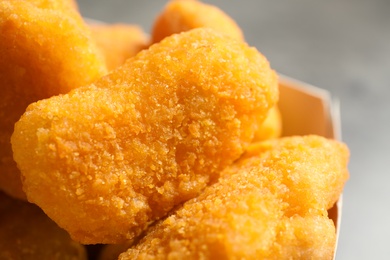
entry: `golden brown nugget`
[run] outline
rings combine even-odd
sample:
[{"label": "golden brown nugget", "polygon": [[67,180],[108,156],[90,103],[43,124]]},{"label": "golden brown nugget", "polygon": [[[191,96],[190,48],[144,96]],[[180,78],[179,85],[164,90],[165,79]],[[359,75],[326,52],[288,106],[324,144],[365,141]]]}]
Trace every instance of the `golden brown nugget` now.
[{"label": "golden brown nugget", "polygon": [[282,131],[282,119],[280,111],[277,105],[276,105],[272,108],[271,108],[266,118],[258,130],[256,130],[254,139],[252,141],[257,142],[281,137]]},{"label": "golden brown nugget", "polygon": [[[258,149],[261,153],[241,160],[224,170],[219,181],[205,189],[198,197],[185,202],[183,206],[168,217],[149,229],[145,237],[138,243],[120,256],[120,260],[135,259],[332,259],[335,246],[336,233],[334,223],[327,217],[327,206],[333,202],[335,193],[339,196],[347,176],[348,149],[344,144],[315,136],[293,137],[272,141],[272,145],[264,144],[265,149]],[[301,191],[302,187],[309,191]]]},{"label": "golden brown nugget", "polygon": [[[78,11],[78,6],[76,0],[18,0],[21,1],[27,2],[30,4],[34,5],[36,8],[50,10],[55,10],[60,12],[64,15],[65,14],[71,16],[75,19],[81,21],[82,21],[82,17],[81,17],[79,12]],[[4,1],[11,1],[12,3],[12,0],[1,0]]]},{"label": "golden brown nugget", "polygon": [[112,24],[108,25],[104,24],[91,24],[91,28],[93,36],[100,50],[103,52],[108,70],[111,71],[124,63],[127,59],[136,55],[140,51],[149,45],[149,39],[141,27],[135,25],[123,24]]},{"label": "golden brown nugget", "polygon": [[195,196],[212,180],[218,178],[220,171],[237,159],[252,140],[255,129],[260,122],[259,115],[266,115],[278,98],[278,85],[276,73],[270,68],[266,58],[255,49],[211,29],[197,29],[169,37],[130,59],[122,66],[91,86],[79,88],[66,95],[53,97],[30,105],[15,127],[12,142],[15,159],[23,175],[23,184],[29,200],[39,205],[48,215],[69,232],[74,239],[83,243],[100,243],[111,244],[122,243],[135,237],[153,221],[163,216],[176,205]]},{"label": "golden brown nugget", "polygon": [[49,218],[44,214],[40,208],[33,204],[13,199],[0,192],[0,259],[20,259],[61,260],[65,259],[74,260],[87,260],[87,256],[85,247],[71,239],[67,232],[60,228]]},{"label": "golden brown nugget", "polygon": [[196,28],[204,27],[211,28],[231,36],[236,39],[242,40],[245,39],[241,30],[234,20],[217,7],[212,5],[206,4],[199,1],[183,0],[173,0],[168,3],[162,12],[155,21],[152,30],[152,42],[155,43],[160,41],[167,36]]},{"label": "golden brown nugget", "polygon": [[[321,208],[330,209],[338,199],[343,189],[345,183],[349,177],[348,170],[341,162],[347,162],[349,158],[349,152],[346,146],[335,141],[329,141],[321,137],[309,135],[304,137],[289,137],[256,143],[251,144],[240,160],[245,161],[246,158],[267,156],[271,158],[276,158],[280,157],[289,152],[290,156],[284,160],[269,160],[262,165],[269,167],[275,167],[280,169],[286,179],[286,185],[290,188],[291,194],[287,194],[285,199],[291,204],[296,204],[300,203],[302,206],[293,209],[289,214],[304,214],[306,209]],[[327,174],[317,176],[310,167],[305,168],[303,167],[299,168],[299,175],[294,176],[288,173],[297,171],[298,163],[306,158],[313,158],[313,165],[317,159],[317,167],[316,171]],[[294,153],[289,151],[294,149]]]},{"label": "golden brown nugget", "polygon": [[91,82],[106,73],[104,61],[91,37],[89,29],[84,25],[80,16],[74,9],[69,0],[57,0],[33,1],[0,1],[0,86],[2,90],[0,97],[0,189],[15,197],[26,199],[21,187],[20,174],[12,157],[10,138],[14,128],[14,124],[24,112],[27,106],[32,102],[58,94],[67,92],[72,89]]},{"label": "golden brown nugget", "polygon": [[[169,35],[201,27],[206,27],[215,29],[227,34],[237,39],[243,40],[243,34],[241,30],[235,22],[231,18],[216,7],[202,3],[198,1],[188,0],[173,0],[168,3],[163,11],[155,21],[153,33],[153,42],[157,42]],[[269,114],[264,122],[255,133],[254,141],[261,141],[273,138],[277,138],[281,136],[282,126],[282,121],[280,112],[277,106],[276,106],[269,111]]]}]

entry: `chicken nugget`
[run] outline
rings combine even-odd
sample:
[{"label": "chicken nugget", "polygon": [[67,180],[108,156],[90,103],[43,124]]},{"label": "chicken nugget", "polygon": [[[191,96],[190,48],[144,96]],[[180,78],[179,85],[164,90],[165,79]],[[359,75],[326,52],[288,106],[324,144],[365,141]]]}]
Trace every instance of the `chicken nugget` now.
[{"label": "chicken nugget", "polygon": [[[327,217],[327,206],[334,201],[334,194],[340,195],[339,187],[344,185],[347,175],[348,150],[345,144],[315,136],[285,138],[265,144],[266,149],[257,149],[262,153],[242,159],[224,170],[218,182],[208,187],[197,197],[186,202],[168,217],[149,229],[141,241],[119,256],[120,260],[135,259],[332,259],[335,246],[336,234],[334,223]],[[307,188],[309,195],[303,198],[300,188]],[[310,203],[315,199],[319,203]],[[289,199],[289,196],[300,199]]]},{"label": "chicken nugget", "polygon": [[12,157],[10,138],[14,128],[14,124],[24,112],[29,104],[38,100],[69,91],[82,85],[88,84],[106,73],[104,61],[93,40],[90,32],[69,0],[37,0],[33,1],[0,1],[0,87],[2,91],[0,98],[0,189],[17,198],[25,199],[25,195],[22,189],[20,174]]},{"label": "chicken nugget", "polygon": [[[263,165],[269,167],[274,167],[280,170],[285,179],[285,183],[289,188],[291,192],[285,199],[290,204],[300,204],[301,206],[293,209],[289,214],[304,214],[307,209],[320,208],[330,209],[338,199],[343,189],[345,183],[349,177],[348,170],[344,164],[340,164],[340,162],[347,162],[349,157],[349,153],[346,146],[335,141],[329,141],[321,137],[311,135],[303,137],[287,137],[279,139],[265,141],[251,144],[241,159],[243,161],[252,157],[256,158],[266,156],[270,158]],[[312,165],[318,160],[316,171],[327,174],[323,176],[318,173],[313,173],[313,167],[304,167],[298,164],[305,158],[312,158]],[[283,160],[277,159],[287,153],[290,155]],[[292,174],[299,170],[299,174],[296,175]]]},{"label": "chicken nugget", "polygon": [[47,260],[45,259],[56,260],[68,259],[77,260],[87,260],[87,254],[84,246],[72,240],[67,232],[59,227],[49,218],[44,214],[40,208],[33,204],[18,200],[13,199],[0,192],[0,259],[36,259]]},{"label": "chicken nugget", "polygon": [[216,6],[203,3],[199,1],[183,0],[173,0],[168,3],[160,15],[155,20],[152,30],[152,42],[155,43],[160,41],[167,36],[196,28],[204,27],[211,28],[231,36],[236,39],[244,40],[243,34],[240,28],[234,20]]},{"label": "chicken nugget", "polygon": [[279,138],[281,136],[282,132],[282,119],[280,111],[277,105],[276,105],[272,108],[271,108],[266,118],[263,123],[255,133],[255,136],[253,140],[255,142],[263,141],[269,139]]},{"label": "chicken nugget", "polygon": [[79,11],[79,7],[77,1],[75,0],[69,0],[69,2],[71,6],[74,10]]},{"label": "chicken nugget", "polygon": [[144,32],[139,26],[126,24],[112,24],[108,25],[104,24],[92,24],[90,25],[93,37],[97,43],[99,49],[103,52],[108,70],[110,71],[121,65],[129,58],[134,56],[141,50],[146,48],[149,44],[149,40],[147,36]]},{"label": "chicken nugget", "polygon": [[101,243],[110,244],[123,243],[137,236],[153,221],[163,216],[176,205],[195,196],[211,181],[218,178],[220,172],[240,156],[253,139],[254,131],[260,122],[259,115],[265,116],[278,99],[278,85],[277,76],[264,56],[246,44],[211,29],[202,28],[171,36],[130,58],[125,64],[90,86],[78,88],[66,95],[54,97],[31,104],[17,123],[11,140],[15,159],[23,175],[23,184],[29,200],[39,205],[50,217],[71,234],[72,238],[83,243]]},{"label": "chicken nugget", "polygon": [[[240,40],[244,40],[243,34],[241,30],[234,20],[217,7],[197,1],[189,0],[173,0],[168,3],[161,14],[159,15],[154,24],[152,35],[152,42],[157,42],[167,36],[196,28],[203,27],[212,28]],[[282,121],[280,112],[277,106],[275,107],[271,109],[267,118],[262,125],[256,132],[254,141],[262,141],[267,139],[281,137]]]},{"label": "chicken nugget", "polygon": [[[20,0],[23,1],[28,2],[39,8],[44,9],[50,9],[59,10],[62,12],[69,12],[78,11],[78,7],[77,2],[76,0]],[[78,18],[79,17],[81,15],[77,14]]]}]

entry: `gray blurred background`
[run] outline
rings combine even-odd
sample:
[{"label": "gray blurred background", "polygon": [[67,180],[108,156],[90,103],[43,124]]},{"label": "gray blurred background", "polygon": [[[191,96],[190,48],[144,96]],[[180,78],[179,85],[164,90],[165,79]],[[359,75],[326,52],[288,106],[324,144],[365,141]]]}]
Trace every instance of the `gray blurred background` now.
[{"label": "gray blurred background", "polygon": [[[390,0],[252,0],[230,1],[203,1],[216,5],[234,18],[243,30],[248,43],[254,46],[268,58],[274,69],[281,73],[328,90],[341,101],[342,129],[343,139],[349,146],[352,152],[350,167],[351,177],[345,188],[342,224],[337,259],[390,259],[390,176],[389,172],[390,150]],[[149,33],[154,19],[166,3],[165,1],[118,0],[105,1],[101,0],[78,0],[80,10],[83,16],[110,23],[119,22],[131,23],[140,25]]]}]

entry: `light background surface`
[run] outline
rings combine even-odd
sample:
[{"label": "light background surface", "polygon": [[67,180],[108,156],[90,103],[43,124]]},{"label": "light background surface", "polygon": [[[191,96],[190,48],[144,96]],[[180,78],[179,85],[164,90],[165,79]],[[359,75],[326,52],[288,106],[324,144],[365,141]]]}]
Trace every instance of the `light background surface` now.
[{"label": "light background surface", "polygon": [[[390,0],[249,0],[235,1],[212,0],[204,2],[216,5],[234,18],[243,30],[248,43],[254,46],[268,58],[273,68],[281,73],[331,91],[332,96],[340,100],[341,107],[343,141],[348,144],[352,152],[350,167],[351,177],[345,188],[342,224],[337,259],[390,259],[390,174],[389,170],[390,154]],[[166,2],[161,0],[157,1],[127,0],[78,0],[79,7],[83,16],[110,23],[119,22],[138,24],[149,33],[154,19]]]}]

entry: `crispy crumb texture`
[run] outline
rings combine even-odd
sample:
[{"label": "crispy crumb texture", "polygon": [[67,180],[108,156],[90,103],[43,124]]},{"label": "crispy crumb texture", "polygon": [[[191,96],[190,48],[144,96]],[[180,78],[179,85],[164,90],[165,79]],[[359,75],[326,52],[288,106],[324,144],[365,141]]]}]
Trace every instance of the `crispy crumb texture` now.
[{"label": "crispy crumb texture", "polygon": [[0,87],[2,91],[0,98],[0,189],[13,196],[22,199],[26,199],[20,179],[20,173],[13,159],[10,140],[15,124],[30,103],[55,95],[68,92],[72,89],[88,84],[104,75],[106,71],[104,61],[91,37],[89,29],[85,25],[71,1],[54,0],[10,1],[0,1]]},{"label": "crispy crumb texture", "polygon": [[23,175],[23,184],[29,200],[39,205],[51,218],[68,231],[75,240],[85,243],[120,243],[135,237],[153,221],[163,216],[176,205],[196,196],[209,182],[218,178],[220,171],[240,157],[253,138],[254,131],[277,101],[278,93],[277,77],[265,58],[255,49],[211,29],[202,28],[169,37],[127,61],[124,65],[92,85],[79,88],[65,95],[54,97],[31,104],[16,126],[12,139],[14,157]]},{"label": "crispy crumb texture", "polygon": [[339,195],[348,176],[347,165],[349,154],[348,150],[344,144],[316,136],[305,136],[301,137],[289,137],[257,144],[251,153],[223,171],[218,182],[206,188],[201,195],[187,202],[171,215],[148,230],[147,234],[139,243],[120,255],[120,260],[137,259],[332,259],[336,236],[334,224],[327,216],[327,210]]}]

